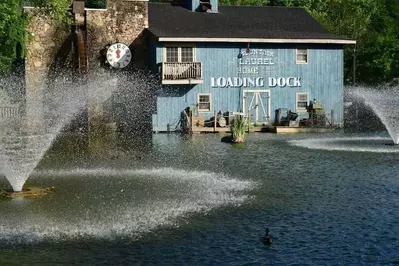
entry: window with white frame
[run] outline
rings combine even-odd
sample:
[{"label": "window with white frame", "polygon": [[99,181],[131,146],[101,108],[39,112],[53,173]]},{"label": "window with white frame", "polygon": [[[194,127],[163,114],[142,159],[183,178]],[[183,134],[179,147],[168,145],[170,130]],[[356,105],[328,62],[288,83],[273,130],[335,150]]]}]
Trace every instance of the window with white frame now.
[{"label": "window with white frame", "polygon": [[195,47],[193,46],[181,46],[175,45],[177,46],[166,46],[164,52],[165,50],[165,62],[193,62],[195,61],[194,57],[195,53]]},{"label": "window with white frame", "polygon": [[307,106],[309,98],[309,94],[304,92],[298,92],[300,93],[296,93],[296,112],[306,112],[307,110]]},{"label": "window with white frame", "polygon": [[297,48],[296,51],[296,63],[299,64],[307,64],[308,62],[308,49],[302,48]]},{"label": "window with white frame", "polygon": [[179,48],[177,47],[167,47],[166,50],[166,62],[179,62]]},{"label": "window with white frame", "polygon": [[209,93],[200,93],[198,94],[197,95],[197,101],[198,111],[201,112],[207,112],[211,111],[211,94]]}]

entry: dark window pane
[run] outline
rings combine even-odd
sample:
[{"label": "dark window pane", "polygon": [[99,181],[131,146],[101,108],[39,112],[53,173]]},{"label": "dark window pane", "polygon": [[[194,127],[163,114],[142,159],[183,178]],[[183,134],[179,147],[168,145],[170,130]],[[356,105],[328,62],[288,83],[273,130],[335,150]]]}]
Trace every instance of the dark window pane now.
[{"label": "dark window pane", "polygon": [[201,103],[205,102],[209,102],[209,95],[200,95],[199,98],[199,102]]},{"label": "dark window pane", "polygon": [[210,110],[210,103],[199,103],[199,110]]},{"label": "dark window pane", "polygon": [[167,47],[166,50],[166,62],[178,62],[178,47]]},{"label": "dark window pane", "polygon": [[182,47],[181,50],[181,61],[184,62],[192,62],[194,61],[193,54],[193,48],[191,47]]}]

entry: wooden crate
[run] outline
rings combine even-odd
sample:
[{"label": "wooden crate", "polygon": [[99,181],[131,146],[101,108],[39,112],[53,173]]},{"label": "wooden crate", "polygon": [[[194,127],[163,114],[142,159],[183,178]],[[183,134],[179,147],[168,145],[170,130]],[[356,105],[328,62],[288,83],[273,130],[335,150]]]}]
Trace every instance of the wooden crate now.
[{"label": "wooden crate", "polygon": [[204,127],[205,123],[205,121],[203,117],[192,117],[192,125],[195,127]]}]

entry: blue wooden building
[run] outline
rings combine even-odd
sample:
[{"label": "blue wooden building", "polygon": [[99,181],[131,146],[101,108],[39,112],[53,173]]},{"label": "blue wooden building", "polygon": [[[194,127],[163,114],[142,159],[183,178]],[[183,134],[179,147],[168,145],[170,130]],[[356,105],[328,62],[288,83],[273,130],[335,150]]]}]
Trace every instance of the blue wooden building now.
[{"label": "blue wooden building", "polygon": [[194,115],[208,119],[218,112],[227,113],[240,112],[250,115],[252,122],[264,125],[272,125],[275,121],[275,111],[288,109],[298,114],[300,118],[308,116],[307,107],[314,99],[323,105],[327,114],[334,113],[334,124],[343,125],[343,49],[345,44],[354,44],[355,41],[330,34],[302,8],[272,7],[218,6],[217,0],[204,1],[192,0],[178,3],[149,3],[149,63],[152,70],[159,74],[163,89],[156,95],[156,109],[152,116],[153,131],[174,130],[182,112],[186,107],[190,107]]}]

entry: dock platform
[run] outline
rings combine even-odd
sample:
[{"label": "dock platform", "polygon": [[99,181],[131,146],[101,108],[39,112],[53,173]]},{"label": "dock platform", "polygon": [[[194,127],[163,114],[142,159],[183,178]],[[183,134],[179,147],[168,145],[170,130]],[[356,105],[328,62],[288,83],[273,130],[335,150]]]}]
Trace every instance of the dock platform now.
[{"label": "dock platform", "polygon": [[[258,127],[252,127],[249,129],[249,133],[260,132],[267,133],[284,134],[307,133],[324,133],[333,132],[338,129],[334,127],[300,127],[278,126],[265,126],[261,127],[257,126]],[[231,133],[230,128],[228,127],[192,127],[191,129],[193,134],[210,133],[218,133],[222,134],[227,133]],[[173,131],[168,132],[166,131],[156,131],[153,133],[172,133]]]}]

